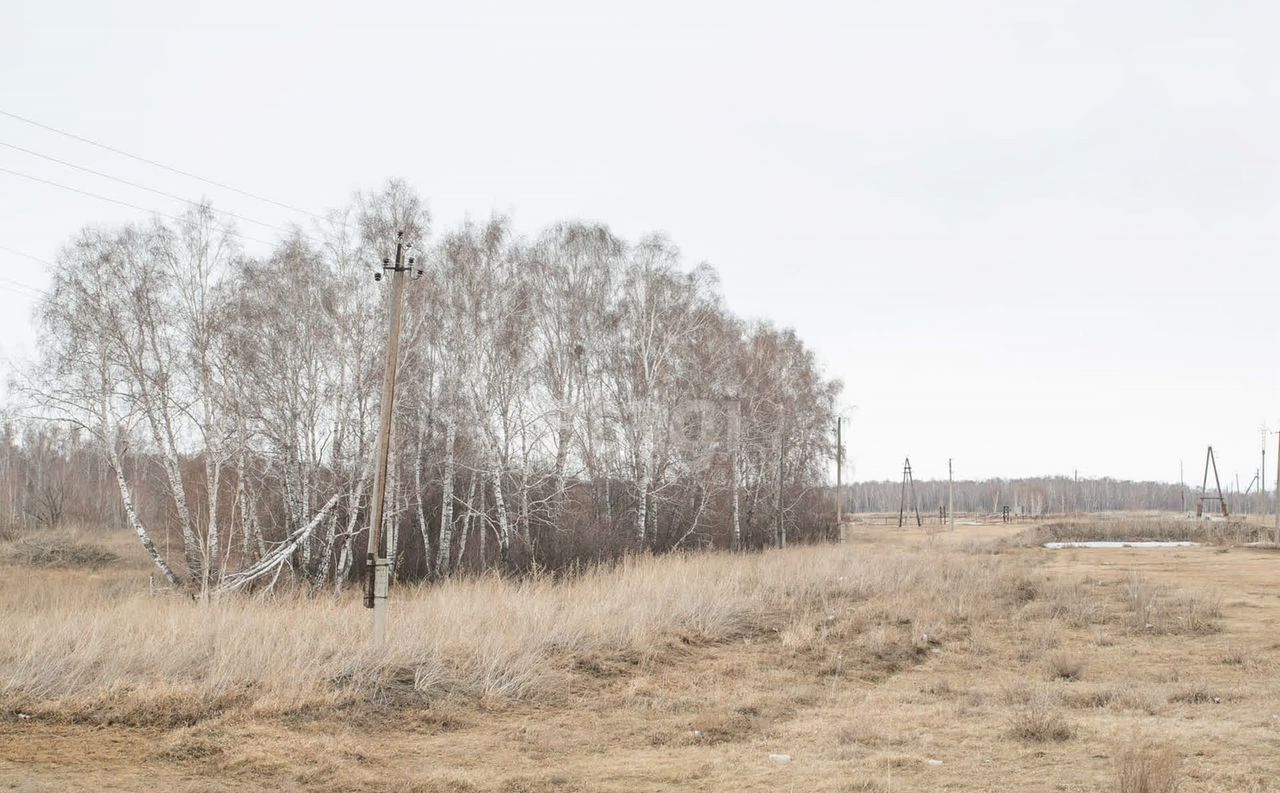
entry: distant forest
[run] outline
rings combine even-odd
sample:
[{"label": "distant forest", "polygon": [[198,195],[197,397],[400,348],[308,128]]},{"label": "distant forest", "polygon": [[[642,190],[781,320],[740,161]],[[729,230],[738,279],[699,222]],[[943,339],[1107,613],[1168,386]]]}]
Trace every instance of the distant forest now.
[{"label": "distant forest", "polygon": [[[1059,476],[1051,477],[955,481],[954,486],[954,508],[957,512],[996,514],[1006,505],[1017,515],[1041,515],[1053,513],[1135,510],[1195,511],[1200,483],[1183,486],[1176,483],[1122,480],[1110,478],[1081,479]],[[897,512],[902,498],[902,481],[848,483],[844,489],[845,511],[850,512]],[[948,482],[942,481],[916,481],[915,490],[920,513],[936,515],[947,502]],[[1258,513],[1267,511],[1273,495],[1270,491],[1264,496],[1256,492],[1245,494],[1230,492],[1224,487],[1231,513]]]}]

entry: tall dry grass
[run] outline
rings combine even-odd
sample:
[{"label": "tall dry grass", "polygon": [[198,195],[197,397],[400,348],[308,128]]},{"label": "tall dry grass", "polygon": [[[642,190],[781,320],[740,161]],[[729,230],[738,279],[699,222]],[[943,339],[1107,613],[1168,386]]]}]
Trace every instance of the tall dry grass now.
[{"label": "tall dry grass", "polygon": [[553,695],[566,690],[571,669],[582,659],[614,658],[636,664],[681,643],[720,641],[773,626],[780,630],[800,615],[828,613],[852,602],[883,603],[882,611],[936,636],[949,624],[992,618],[1025,601],[1028,584],[1022,567],[1013,560],[927,552],[873,553],[837,546],[819,546],[749,555],[713,554],[633,559],[568,580],[479,578],[394,590],[391,604],[389,640],[384,648],[369,647],[369,616],[352,593],[342,597],[235,598],[203,606],[178,598],[156,598],[109,581],[62,577],[51,587],[45,572],[9,568],[0,587],[0,703],[54,717],[185,722],[234,706],[270,711],[341,705],[357,698],[509,700]]},{"label": "tall dry grass", "polygon": [[1267,526],[1234,519],[1227,521],[1205,519],[1201,520],[1172,516],[1123,516],[1099,516],[1089,519],[1052,522],[1030,528],[1019,533],[1012,541],[1015,545],[1039,545],[1048,542],[1111,541],[1186,541],[1223,546],[1238,545],[1269,540],[1273,531]]},{"label": "tall dry grass", "polygon": [[1115,758],[1116,774],[1114,789],[1116,793],[1176,793],[1182,788],[1182,776],[1178,754],[1170,745],[1150,741],[1130,744],[1122,749]]}]

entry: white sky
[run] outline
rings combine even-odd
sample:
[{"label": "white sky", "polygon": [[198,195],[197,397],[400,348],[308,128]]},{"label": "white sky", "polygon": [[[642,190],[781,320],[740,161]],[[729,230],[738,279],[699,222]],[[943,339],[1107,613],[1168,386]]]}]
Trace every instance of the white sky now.
[{"label": "white sky", "polygon": [[[857,478],[897,478],[908,453],[920,478],[945,477],[949,455],[962,477],[1067,473],[1175,480],[1180,458],[1197,484],[1206,443],[1215,444],[1225,476],[1247,483],[1258,466],[1261,423],[1280,424],[1280,2],[1248,0],[778,2],[769,4],[664,2],[418,3],[258,2],[5,2],[0,29],[0,108],[316,212],[393,176],[406,178],[427,198],[439,224],[508,211],[527,235],[557,218],[601,219],[627,238],[665,229],[693,260],[713,263],[734,310],[796,327],[846,389]],[[0,173],[0,245],[47,258],[81,225],[137,219],[140,213]],[[0,140],[271,222],[298,219],[286,211],[161,172],[0,116]],[[0,146],[0,165],[167,212],[181,205]],[[10,361],[30,350],[29,297],[0,280],[0,332]],[[42,286],[42,266],[0,250],[0,277]]]}]

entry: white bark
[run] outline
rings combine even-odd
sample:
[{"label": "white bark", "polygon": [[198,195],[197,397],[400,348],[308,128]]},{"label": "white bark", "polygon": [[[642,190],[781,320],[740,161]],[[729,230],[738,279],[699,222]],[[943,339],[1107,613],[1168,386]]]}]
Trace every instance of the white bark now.
[{"label": "white bark", "polygon": [[416,435],[416,445],[414,453],[414,467],[413,471],[414,487],[415,513],[423,544],[423,554],[424,568],[427,574],[431,574],[433,561],[432,557],[428,523],[424,506],[424,494],[422,470],[423,452],[423,419],[420,411],[419,426]]},{"label": "white bark", "polygon": [[124,477],[121,462],[115,450],[111,448],[110,455],[110,464],[115,476],[120,492],[122,503],[129,523],[138,537],[144,549],[153,562],[160,570],[171,585],[178,586],[181,582],[155,547],[144,525],[137,514],[129,487]]},{"label": "white bark", "polygon": [[453,527],[456,427],[451,416],[447,421],[445,429],[445,453],[442,484],[442,499],[438,554],[435,563],[435,572],[437,576],[450,574],[450,556]]},{"label": "white bark", "polygon": [[339,494],[334,494],[324,506],[314,517],[263,559],[247,569],[228,575],[214,593],[220,594],[237,591],[282,566],[305,539],[310,536],[339,498]]},{"label": "white bark", "polygon": [[491,470],[491,479],[498,522],[498,537],[501,562],[505,565],[509,562],[511,538],[510,523],[502,485],[502,473],[500,467],[495,465]]}]

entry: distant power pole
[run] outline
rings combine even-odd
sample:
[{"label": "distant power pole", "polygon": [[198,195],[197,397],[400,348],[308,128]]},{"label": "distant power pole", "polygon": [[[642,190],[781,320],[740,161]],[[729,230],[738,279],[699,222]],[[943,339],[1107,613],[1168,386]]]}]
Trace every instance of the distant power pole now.
[{"label": "distant power pole", "polygon": [[1182,459],[1180,459],[1180,485],[1181,507],[1181,511],[1185,516],[1186,510],[1185,497],[1186,493],[1185,486],[1185,478]]},{"label": "distant power pole", "polygon": [[1280,547],[1280,432],[1277,432],[1278,443],[1277,468],[1277,485],[1275,491],[1275,543]]},{"label": "distant power pole", "polygon": [[[406,274],[410,272],[415,261],[412,257],[406,266],[404,260],[403,231],[397,233],[397,244],[394,264],[384,257],[382,271],[391,271],[391,287],[388,306],[388,331],[385,368],[377,443],[367,556],[364,606],[373,610],[373,642],[379,644],[385,641],[387,604],[389,584],[389,562],[382,544],[382,531],[390,438],[399,354],[402,306]],[[381,281],[383,272],[377,272],[375,279]]]},{"label": "distant power pole", "polygon": [[[1221,487],[1220,479],[1212,446],[1209,445],[1206,456],[1205,471],[1197,507],[1197,519],[1203,516],[1206,502],[1213,501],[1218,502],[1222,516],[1226,519],[1230,517],[1228,506]],[[1207,479],[1211,469],[1215,478],[1215,486],[1216,496],[1209,496],[1207,489]]]},{"label": "distant power pole", "polygon": [[948,472],[949,476],[948,485],[948,507],[949,529],[952,533],[955,529],[953,492],[953,473],[952,458],[948,459]]},{"label": "distant power pole", "polygon": [[[1262,435],[1261,462],[1261,466],[1259,474],[1260,492],[1264,497],[1266,495],[1265,482],[1266,473],[1265,464],[1268,428],[1265,423],[1259,428]],[[1266,503],[1264,498],[1264,509]]]},{"label": "distant power pole", "polygon": [[910,493],[910,507],[914,512],[918,527],[922,527],[923,523],[918,510],[918,504],[914,490],[914,481],[910,464],[908,457],[904,462],[902,489],[900,503],[899,528],[903,527],[908,508],[908,489]]}]

